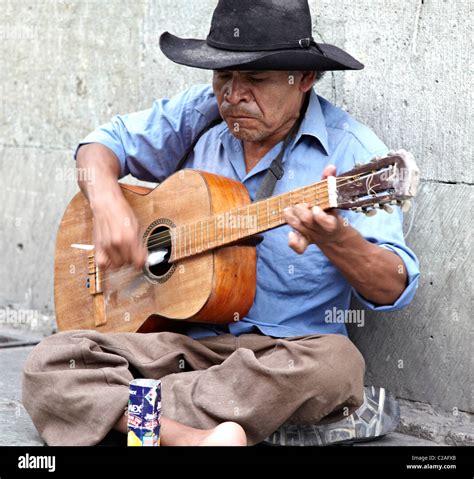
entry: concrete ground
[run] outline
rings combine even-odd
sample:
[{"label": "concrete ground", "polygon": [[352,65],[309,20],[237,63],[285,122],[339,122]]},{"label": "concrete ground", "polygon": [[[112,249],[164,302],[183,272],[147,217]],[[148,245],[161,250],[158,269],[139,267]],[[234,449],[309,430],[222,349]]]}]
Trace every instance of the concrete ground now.
[{"label": "concrete ground", "polygon": [[[32,350],[33,346],[21,346],[17,347],[0,348],[0,363],[2,367],[2,374],[0,380],[0,432],[0,446],[42,446],[43,442],[37,432],[21,403],[21,372],[28,353]],[[376,441],[360,443],[356,446],[430,446],[445,445],[446,443],[440,440],[439,436],[430,436],[426,431],[421,433],[422,429],[415,427],[413,421],[406,422],[411,413],[405,401],[401,405],[402,415],[401,432],[397,432]],[[406,432],[416,431],[422,437],[416,437]],[[453,445],[453,440],[448,442]]]},{"label": "concrete ground", "polygon": [[24,347],[12,347],[0,349],[0,361],[2,372],[0,379],[0,445],[5,446],[9,445],[14,446],[38,446],[44,444],[37,432],[29,416],[21,403],[21,372],[28,353],[32,350],[32,346],[26,346]]}]

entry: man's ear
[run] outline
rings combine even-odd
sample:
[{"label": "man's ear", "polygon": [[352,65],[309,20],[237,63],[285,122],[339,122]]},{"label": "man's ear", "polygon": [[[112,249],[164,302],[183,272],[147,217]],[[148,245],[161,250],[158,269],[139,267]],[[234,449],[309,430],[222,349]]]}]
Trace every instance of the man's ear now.
[{"label": "man's ear", "polygon": [[316,72],[314,71],[302,71],[301,74],[302,74],[300,84],[300,88],[302,92],[306,92],[310,90],[313,86],[316,81]]}]

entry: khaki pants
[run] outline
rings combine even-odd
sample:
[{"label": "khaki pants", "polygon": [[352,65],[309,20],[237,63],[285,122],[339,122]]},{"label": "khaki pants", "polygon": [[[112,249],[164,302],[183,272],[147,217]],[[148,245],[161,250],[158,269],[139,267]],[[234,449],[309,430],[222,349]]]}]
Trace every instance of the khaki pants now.
[{"label": "khaki pants", "polygon": [[364,359],[350,340],[341,335],[312,335],[280,339],[257,334],[245,334],[238,337],[228,334],[197,340],[181,334],[166,332],[144,334],[134,333],[116,333],[102,334],[95,331],[78,330],[60,333],[47,338],[34,348],[26,362],[23,380],[23,403],[39,432],[48,445],[96,445],[107,435],[127,407],[129,381],[137,377],[162,379],[162,414],[189,426],[202,429],[211,428],[224,421],[235,421],[245,429],[250,445],[260,442],[285,423],[312,424],[337,420],[352,412],[361,405],[363,398]]}]

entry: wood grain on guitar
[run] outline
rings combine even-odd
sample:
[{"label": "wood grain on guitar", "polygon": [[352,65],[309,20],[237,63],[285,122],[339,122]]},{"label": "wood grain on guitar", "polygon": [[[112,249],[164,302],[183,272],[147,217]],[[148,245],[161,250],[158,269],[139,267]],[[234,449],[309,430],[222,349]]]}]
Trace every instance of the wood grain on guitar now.
[{"label": "wood grain on guitar", "polygon": [[166,329],[172,330],[190,322],[227,323],[243,318],[253,303],[256,286],[256,245],[261,239],[259,233],[284,225],[283,209],[304,202],[324,209],[341,208],[372,214],[376,207],[389,210],[389,204],[399,204],[415,195],[420,173],[411,155],[403,149],[355,168],[345,174],[327,179],[286,193],[252,203],[243,183],[199,170],[180,170],[154,189],[121,184],[125,197],[134,211],[140,224],[143,241],[150,253],[149,260],[142,271],[128,265],[113,271],[103,271],[96,265],[92,242],[93,218],[86,198],[80,192],[71,200],[60,223],[56,243],[55,266],[55,302],[57,322],[60,330],[93,329],[103,332],[148,332]]}]

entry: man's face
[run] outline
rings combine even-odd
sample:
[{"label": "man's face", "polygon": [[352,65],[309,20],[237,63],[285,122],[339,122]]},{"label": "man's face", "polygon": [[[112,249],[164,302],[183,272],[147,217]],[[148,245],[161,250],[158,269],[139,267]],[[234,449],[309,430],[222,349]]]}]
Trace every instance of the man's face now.
[{"label": "man's face", "polygon": [[221,116],[226,122],[229,129],[236,138],[251,142],[262,141],[276,133],[298,117],[304,92],[311,88],[313,81],[304,80],[304,75],[300,72],[276,71],[236,71],[214,70],[213,77],[213,89],[217,99]]}]

